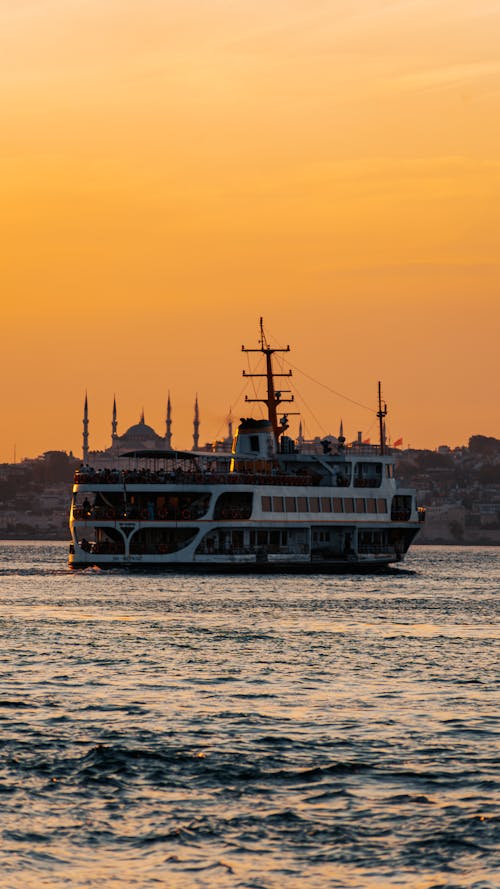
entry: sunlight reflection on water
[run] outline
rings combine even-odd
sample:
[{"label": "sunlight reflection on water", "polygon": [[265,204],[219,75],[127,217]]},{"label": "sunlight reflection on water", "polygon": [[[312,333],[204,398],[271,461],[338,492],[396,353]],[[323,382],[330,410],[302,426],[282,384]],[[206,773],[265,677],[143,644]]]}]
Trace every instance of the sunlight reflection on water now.
[{"label": "sunlight reflection on water", "polygon": [[414,548],[403,571],[372,577],[212,577],[67,571],[65,564],[67,545],[4,543],[0,544],[1,738],[0,792],[3,812],[0,886],[15,889],[74,887],[256,887],[260,889],[399,886],[491,889],[497,886],[498,794],[498,604],[500,549]]}]

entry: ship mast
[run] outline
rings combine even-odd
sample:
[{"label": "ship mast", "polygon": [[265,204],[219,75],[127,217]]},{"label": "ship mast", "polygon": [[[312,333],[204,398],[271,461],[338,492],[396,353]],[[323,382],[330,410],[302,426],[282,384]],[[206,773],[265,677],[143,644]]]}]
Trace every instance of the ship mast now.
[{"label": "ship mast", "polygon": [[381,456],[385,454],[386,445],[385,438],[386,440],[384,419],[387,414],[387,405],[385,402],[382,408],[382,402],[381,383],[379,380],[378,385],[378,407],[377,416],[379,420],[379,430],[380,452]]},{"label": "ship mast", "polygon": [[248,378],[253,377],[265,377],[267,381],[267,398],[250,398],[246,395],[245,402],[261,402],[267,406],[269,420],[272,426],[277,443],[280,436],[289,428],[285,415],[278,424],[277,408],[281,403],[294,401],[294,395],[287,398],[282,397],[283,393],[291,390],[276,390],[274,384],[274,377],[292,377],[291,369],[286,373],[275,373],[272,364],[272,356],[277,352],[290,352],[290,345],[283,349],[271,348],[265,336],[263,325],[263,318],[260,317],[260,347],[256,349],[248,349],[242,345],[242,351],[247,353],[256,352],[262,353],[266,359],[266,374],[247,373],[243,370],[243,376]]}]

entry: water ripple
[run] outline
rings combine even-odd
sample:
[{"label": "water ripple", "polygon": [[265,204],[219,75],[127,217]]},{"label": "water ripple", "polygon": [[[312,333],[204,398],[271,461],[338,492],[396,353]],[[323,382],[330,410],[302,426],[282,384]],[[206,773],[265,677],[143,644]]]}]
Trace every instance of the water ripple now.
[{"label": "water ripple", "polygon": [[0,796],[3,802],[0,887],[7,889],[102,889],[166,887],[170,889],[251,889],[380,889],[397,885],[419,889],[496,889],[499,866],[498,649],[498,599],[500,556],[499,549],[414,548],[406,569],[375,577],[193,577],[66,571],[66,545],[0,544],[0,679]]}]

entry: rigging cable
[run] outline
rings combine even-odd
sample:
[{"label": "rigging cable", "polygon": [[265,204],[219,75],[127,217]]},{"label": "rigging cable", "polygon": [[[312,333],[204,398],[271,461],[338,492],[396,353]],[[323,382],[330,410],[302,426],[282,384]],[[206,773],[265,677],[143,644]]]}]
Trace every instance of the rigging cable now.
[{"label": "rigging cable", "polygon": [[316,379],[305,372],[289,361],[283,358],[282,360],[286,362],[289,366],[291,368],[295,370],[311,381],[327,390],[332,394],[368,411],[376,414],[376,411],[366,405],[355,400],[335,390],[326,384]]},{"label": "rigging cable", "polygon": [[[315,415],[310,406],[294,382],[293,387],[294,392],[299,396],[299,408],[301,403],[311,416],[316,424],[322,431],[324,435],[329,435],[325,428]],[[284,370],[287,363],[283,356],[279,356],[277,362],[281,371]],[[286,410],[282,413],[287,413]]]},{"label": "rigging cable", "polygon": [[326,384],[314,378],[290,362],[288,362],[289,366],[308,379],[336,396],[341,398],[363,409],[375,414],[374,409],[343,394],[335,390]]}]

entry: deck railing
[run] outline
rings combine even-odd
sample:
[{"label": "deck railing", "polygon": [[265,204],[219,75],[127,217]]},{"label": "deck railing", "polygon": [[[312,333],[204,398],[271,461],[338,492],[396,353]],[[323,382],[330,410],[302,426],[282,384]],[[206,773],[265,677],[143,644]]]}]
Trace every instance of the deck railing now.
[{"label": "deck railing", "polygon": [[[179,471],[175,472],[131,470],[124,472],[113,470],[91,471],[77,470],[74,475],[75,484],[117,485],[125,488],[130,485],[170,485],[175,484],[204,485],[228,485],[319,486],[323,478],[307,474],[294,475],[279,473],[261,474],[239,473],[208,473]],[[352,483],[354,488],[380,488],[382,479],[378,478],[367,479],[363,478],[355,478]],[[348,477],[327,478],[328,486],[344,488],[352,485]]]},{"label": "deck railing", "polygon": [[[175,512],[166,510],[162,510],[153,514],[149,513],[147,509],[138,509],[132,506],[128,508],[107,509],[100,507],[93,507],[89,508],[79,507],[73,507],[73,519],[79,521],[127,521],[150,522],[181,522],[197,521],[207,515],[206,511],[197,511],[186,508]],[[247,510],[227,509],[216,519],[224,521],[245,520],[251,518]]]},{"label": "deck railing", "polygon": [[300,475],[270,474],[221,473],[173,472],[127,471],[123,473],[111,470],[95,471],[76,470],[74,477],[75,484],[117,485],[126,488],[131,485],[173,485],[245,485],[304,486],[319,485],[320,478],[304,474]]}]

